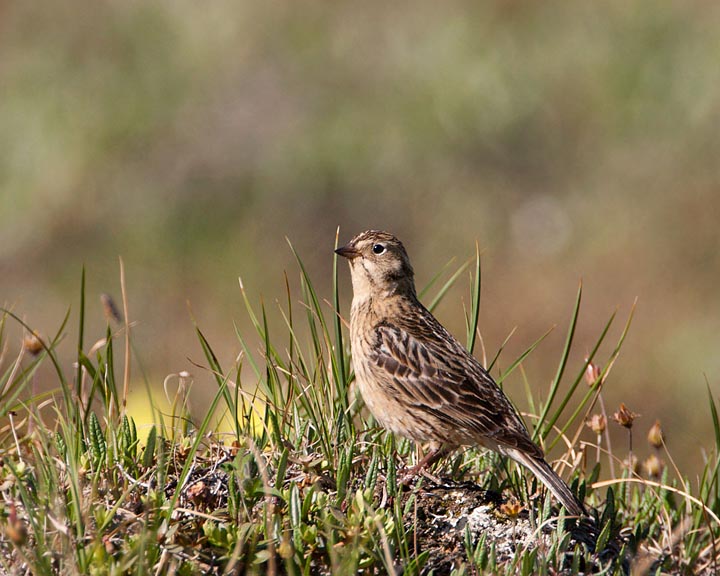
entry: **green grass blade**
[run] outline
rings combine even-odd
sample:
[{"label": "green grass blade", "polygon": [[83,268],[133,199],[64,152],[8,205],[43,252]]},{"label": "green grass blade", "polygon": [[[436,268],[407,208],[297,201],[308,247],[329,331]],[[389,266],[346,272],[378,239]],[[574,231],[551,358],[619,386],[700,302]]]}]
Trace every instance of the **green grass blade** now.
[{"label": "green grass blade", "polygon": [[[320,398],[326,419],[331,420],[332,428],[323,425],[322,430],[335,431],[335,438],[323,437],[323,445],[328,446],[344,437],[352,427],[348,414],[348,390],[349,380],[345,373],[344,357],[342,361],[342,372],[340,357],[344,354],[343,350],[335,350],[332,343],[335,339],[331,336],[316,292],[302,260],[292,245],[288,240],[292,252],[301,270],[302,285],[306,304],[308,309],[308,322],[311,333],[311,340],[315,350],[319,378],[314,382],[321,394]],[[322,367],[326,364],[325,349],[329,357],[332,379],[328,378]],[[316,326],[316,320],[320,327],[319,332]],[[334,385],[334,390],[329,387]]]},{"label": "green grass blade", "polygon": [[106,365],[105,376],[106,388],[104,396],[107,413],[110,415],[110,408],[112,404],[114,411],[114,415],[119,421],[121,410],[121,398],[119,398],[115,377],[114,352],[112,332],[110,325],[108,324],[106,331],[105,360],[105,367]]},{"label": "green grass blade", "polygon": [[242,347],[245,355],[256,377],[259,381],[262,377],[262,373],[259,366],[255,360],[252,354],[248,344],[245,338],[241,334],[238,326],[234,323],[234,328],[236,336]]},{"label": "green grass blade", "polygon": [[720,420],[718,416],[718,411],[709,385],[706,381],[708,394],[710,410],[712,419],[715,441],[716,450],[720,455]]},{"label": "green grass blade", "polygon": [[[491,361],[486,368],[487,372],[491,372],[499,359],[503,351],[515,333],[518,327],[513,327],[500,346],[497,351],[495,355]],[[551,330],[555,328],[551,328]]]},{"label": "green grass blade", "polygon": [[228,380],[222,377],[223,371],[217,358],[208,341],[199,327],[193,319],[195,330],[210,369],[220,390],[222,390],[223,396],[227,409],[232,416],[231,420],[235,429],[236,438],[239,438],[240,432],[237,417],[237,407],[232,393],[224,383]]},{"label": "green grass blade", "polygon": [[[342,323],[339,311],[340,310],[339,297],[338,274],[338,254],[333,254],[333,284],[332,288],[333,294],[334,323],[335,331],[335,352],[334,354],[337,358],[338,371],[340,380],[340,388],[344,393],[341,399],[343,410],[347,408],[348,401],[346,392],[348,387],[347,376],[345,365],[345,357],[343,340]],[[339,231],[339,227],[336,233],[334,249],[338,249]]]},{"label": "green grass blade", "polygon": [[445,282],[437,294],[428,306],[427,305],[428,310],[432,312],[442,300],[448,291],[457,281],[461,275],[468,267],[470,263],[470,259],[460,266],[456,272]]},{"label": "green grass blade", "polygon": [[[82,268],[81,279],[80,299],[79,312],[78,341],[78,346],[77,348],[79,357],[83,355],[84,337],[85,309],[86,277],[86,272],[84,264]],[[82,373],[82,364],[79,360],[78,363],[76,378],[76,397],[78,398],[82,397],[81,391]]]},{"label": "green grass blade", "polygon": [[[559,434],[548,447],[549,450],[556,444],[582,412],[587,409],[591,398],[596,397],[600,390],[600,386],[604,381],[618,356],[626,338],[634,316],[635,304],[633,304],[630,314],[618,341],[603,369],[596,383],[588,390],[580,403],[567,422],[561,429]],[[593,360],[600,346],[604,340],[613,321],[617,314],[617,310],[611,316],[591,352],[583,364],[582,368],[565,399],[564,403],[556,412],[547,429],[546,434],[548,433],[559,417],[567,401],[574,393],[576,388],[583,379],[588,366]]]},{"label": "green grass blade", "polygon": [[582,283],[580,283],[578,290],[575,304],[565,344],[556,375],[552,383],[548,397],[545,403],[541,414],[532,435],[533,440],[536,440],[538,435],[543,428],[549,411],[559,388],[560,383],[566,367],[574,336],[577,323],[582,295]]},{"label": "green grass blade", "polygon": [[472,355],[474,348],[477,336],[480,306],[481,288],[481,263],[479,246],[476,242],[476,253],[474,277],[474,281],[472,285],[472,299],[470,320],[467,326],[467,347]]},{"label": "green grass blade", "polygon": [[510,365],[496,380],[497,384],[499,385],[531,354],[540,344],[555,328],[550,328],[535,341],[513,362]]},{"label": "green grass blade", "polygon": [[422,300],[424,297],[442,276],[450,267],[454,263],[455,259],[453,256],[436,274],[434,274],[431,278],[423,287],[422,289],[418,291],[418,298]]},{"label": "green grass blade", "polygon": [[[289,330],[288,339],[289,337],[288,354],[288,372],[287,377],[288,383],[292,383],[293,373],[293,359],[295,355],[296,338],[293,330]],[[281,312],[285,318],[286,322],[291,328],[293,325],[293,310],[292,299],[289,281],[289,279],[286,272],[284,275],[287,300],[287,314],[286,318],[284,313],[281,308]]]},{"label": "green grass blade", "polygon": [[596,355],[599,348],[603,342],[616,316],[616,312],[614,312],[609,319],[587,358],[584,362],[580,371],[566,393],[562,397],[559,405],[553,414],[549,419],[544,430],[543,437],[546,436],[555,424],[564,410],[580,383],[583,382],[588,365],[592,362]]},{"label": "green grass blade", "polygon": [[[711,391],[710,385],[706,377],[706,384],[715,440],[715,459],[714,464],[710,459],[704,468],[702,480],[700,484],[701,489],[700,496],[708,505],[716,510],[718,509],[718,499],[720,488],[718,481],[718,476],[720,472],[720,421],[716,404]],[[701,511],[697,511],[695,522],[696,526],[705,518]],[[715,503],[710,500],[713,493],[714,488]],[[709,472],[712,467],[712,473]]]}]

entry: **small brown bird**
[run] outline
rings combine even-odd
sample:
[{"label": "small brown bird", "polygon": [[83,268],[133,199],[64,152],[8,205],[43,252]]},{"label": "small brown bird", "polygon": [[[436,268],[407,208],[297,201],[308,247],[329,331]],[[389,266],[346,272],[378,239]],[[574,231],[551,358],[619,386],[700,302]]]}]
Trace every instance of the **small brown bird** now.
[{"label": "small brown bird", "polygon": [[418,442],[431,442],[436,449],[418,465],[423,466],[450,450],[465,445],[481,445],[510,457],[530,469],[552,492],[572,515],[586,515],[584,507],[545,460],[542,449],[532,441],[515,408],[485,369],[435,318],[419,301],[416,294],[413,270],[403,244],[392,234],[374,230],[361,233],[335,252],[349,260],[354,295],[352,303],[350,328],[353,365],[357,382],[366,405],[381,425],[395,433]]}]

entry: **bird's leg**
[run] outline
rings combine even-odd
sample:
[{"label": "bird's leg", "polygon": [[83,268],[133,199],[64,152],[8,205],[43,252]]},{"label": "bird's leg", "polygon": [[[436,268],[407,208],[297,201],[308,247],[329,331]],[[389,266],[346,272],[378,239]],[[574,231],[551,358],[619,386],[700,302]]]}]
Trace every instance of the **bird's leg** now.
[{"label": "bird's leg", "polygon": [[447,454],[451,450],[446,446],[441,444],[435,446],[414,466],[407,469],[406,470],[401,481],[401,485],[407,485],[418,475],[422,473]]}]

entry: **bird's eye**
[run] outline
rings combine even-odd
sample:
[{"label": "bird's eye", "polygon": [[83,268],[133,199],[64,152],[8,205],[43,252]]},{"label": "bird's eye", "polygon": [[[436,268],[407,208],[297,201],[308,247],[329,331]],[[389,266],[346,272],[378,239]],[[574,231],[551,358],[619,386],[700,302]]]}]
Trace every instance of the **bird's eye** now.
[{"label": "bird's eye", "polygon": [[373,252],[378,255],[384,253],[386,249],[384,245],[380,244],[374,244],[372,248]]}]

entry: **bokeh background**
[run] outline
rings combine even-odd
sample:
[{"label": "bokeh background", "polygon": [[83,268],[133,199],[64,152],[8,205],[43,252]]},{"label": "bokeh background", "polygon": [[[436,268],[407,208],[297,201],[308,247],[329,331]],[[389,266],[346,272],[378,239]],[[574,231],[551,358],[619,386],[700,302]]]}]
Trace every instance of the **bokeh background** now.
[{"label": "bokeh background", "polygon": [[[639,438],[660,417],[672,452],[690,475],[700,469],[703,447],[712,447],[706,385],[720,394],[720,233],[720,3],[617,1],[594,3],[509,1],[386,2],[160,2],[76,0],[72,2],[7,2],[0,5],[0,299],[45,335],[56,331],[69,305],[77,312],[81,267],[88,268],[88,342],[104,335],[105,324],[98,298],[102,291],[119,297],[118,255],[124,258],[135,344],[146,375],[155,383],[182,369],[196,372],[195,392],[213,386],[188,360],[202,361],[187,303],[227,367],[240,350],[233,325],[251,335],[237,280],[241,275],[252,302],[284,300],[284,272],[297,288],[298,271],[286,242],[287,236],[304,259],[322,294],[330,297],[331,251],[339,225],[341,241],[368,227],[389,229],[405,240],[422,286],[454,256],[457,264],[474,255],[476,240],[483,253],[482,335],[491,357],[513,327],[518,329],[503,356],[505,365],[549,327],[559,326],[524,366],[533,390],[545,390],[555,371],[580,278],[585,290],[571,375],[617,306],[620,318],[610,336],[613,345],[636,297],[639,305],[628,339],[604,392],[611,411],[622,401],[641,414]],[[463,303],[467,304],[468,282],[463,278],[437,312],[454,333],[464,335]],[[60,351],[72,358],[76,332],[74,316]],[[525,393],[519,376],[506,386],[521,405]],[[350,284],[342,269],[343,312],[348,313]]]}]

